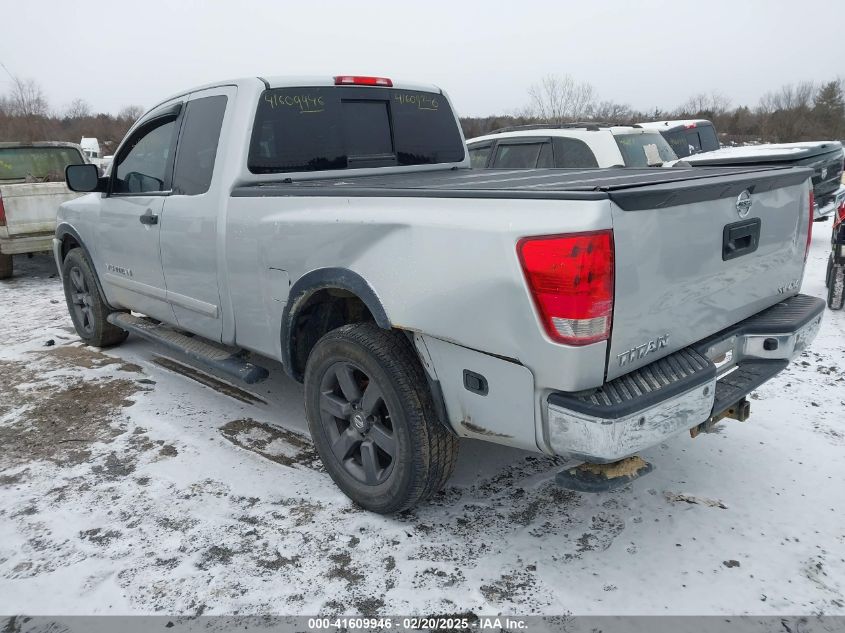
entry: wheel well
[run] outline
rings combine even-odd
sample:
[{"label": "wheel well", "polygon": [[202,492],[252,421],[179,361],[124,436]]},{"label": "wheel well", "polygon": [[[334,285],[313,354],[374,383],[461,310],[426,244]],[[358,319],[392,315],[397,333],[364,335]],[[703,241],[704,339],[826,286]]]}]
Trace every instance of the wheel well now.
[{"label": "wheel well", "polygon": [[69,251],[73,249],[81,246],[78,242],[72,235],[67,234],[63,236],[61,244],[61,258],[63,262]]},{"label": "wheel well", "polygon": [[375,318],[363,300],[350,291],[338,288],[322,288],[309,295],[301,305],[293,318],[290,329],[291,335],[289,344],[292,375],[298,380],[302,380],[308,356],[318,340],[328,332],[344,325],[355,323],[376,322]]}]

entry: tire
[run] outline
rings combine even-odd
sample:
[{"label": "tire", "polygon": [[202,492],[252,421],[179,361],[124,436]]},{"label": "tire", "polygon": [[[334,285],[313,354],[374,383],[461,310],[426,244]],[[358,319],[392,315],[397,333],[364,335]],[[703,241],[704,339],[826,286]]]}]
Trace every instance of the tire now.
[{"label": "tire", "polygon": [[0,253],[0,279],[7,279],[13,276],[13,255],[4,254]]},{"label": "tire", "polygon": [[85,344],[97,347],[108,347],[122,343],[128,336],[127,332],[109,323],[106,317],[113,311],[108,307],[99,291],[93,267],[81,249],[75,248],[68,253],[63,262],[62,269],[63,285],[67,306],[77,333]]},{"label": "tire", "polygon": [[831,310],[841,310],[845,301],[845,266],[835,265],[832,268],[829,280],[828,289],[828,296],[827,300],[828,306]]},{"label": "tire", "polygon": [[829,288],[831,273],[833,266],[833,253],[829,257],[826,270],[825,285],[826,288]]},{"label": "tire", "polygon": [[343,326],[328,333],[317,342],[307,360],[304,379],[306,414],[313,441],[326,469],[339,488],[351,499],[365,509],[382,514],[392,513],[414,506],[442,488],[454,469],[458,452],[458,439],[438,420],[424,371],[407,339],[400,332],[385,330],[370,323]]}]

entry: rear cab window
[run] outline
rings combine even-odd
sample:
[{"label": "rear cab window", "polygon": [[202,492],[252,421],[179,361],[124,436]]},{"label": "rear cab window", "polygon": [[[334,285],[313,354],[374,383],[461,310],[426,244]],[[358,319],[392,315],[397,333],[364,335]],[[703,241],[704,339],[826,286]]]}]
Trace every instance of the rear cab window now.
[{"label": "rear cab window", "polygon": [[691,153],[690,147],[684,130],[674,130],[670,131],[660,132],[663,137],[669,144],[678,157],[688,157]]},{"label": "rear cab window", "polygon": [[683,158],[697,153],[713,151],[719,149],[720,145],[714,127],[708,124],[696,124],[695,127],[683,128],[660,132],[678,157]]},{"label": "rear cab window", "polygon": [[65,168],[72,164],[84,164],[85,160],[79,151],[73,147],[27,146],[17,146],[13,147],[0,147],[0,182],[6,181],[21,182],[65,182]]},{"label": "rear cab window", "polygon": [[623,134],[613,135],[623,157],[625,166],[638,168],[654,166],[658,166],[665,162],[676,160],[678,157],[661,133],[653,132],[645,133]]},{"label": "rear cab window", "polygon": [[252,173],[260,174],[374,167],[402,166],[462,162],[465,156],[465,149],[455,117],[445,97],[438,93],[398,89],[333,86],[268,89],[260,95],[250,143],[248,167]]},{"label": "rear cab window", "polygon": [[697,128],[699,136],[701,151],[704,152],[714,151],[721,147],[716,134],[715,129],[712,125],[707,124],[705,125],[698,125]]}]

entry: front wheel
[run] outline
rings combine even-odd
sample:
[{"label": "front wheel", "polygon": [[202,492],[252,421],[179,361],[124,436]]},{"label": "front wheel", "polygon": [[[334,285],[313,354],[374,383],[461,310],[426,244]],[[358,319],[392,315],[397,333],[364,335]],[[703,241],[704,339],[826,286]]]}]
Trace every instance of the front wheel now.
[{"label": "front wheel", "polygon": [[67,306],[77,333],[86,344],[98,347],[104,347],[116,345],[124,341],[129,333],[109,323],[107,317],[111,310],[99,292],[94,271],[92,266],[80,248],[74,248],[68,253],[63,262],[62,269],[63,285]]},{"label": "front wheel", "polygon": [[390,513],[411,507],[442,488],[454,468],[458,450],[458,441],[437,418],[424,372],[407,339],[400,332],[384,330],[372,323],[343,326],[326,334],[316,344],[307,361],[304,380],[307,419],[313,440],[326,470],[344,493],[365,509],[380,513]]}]

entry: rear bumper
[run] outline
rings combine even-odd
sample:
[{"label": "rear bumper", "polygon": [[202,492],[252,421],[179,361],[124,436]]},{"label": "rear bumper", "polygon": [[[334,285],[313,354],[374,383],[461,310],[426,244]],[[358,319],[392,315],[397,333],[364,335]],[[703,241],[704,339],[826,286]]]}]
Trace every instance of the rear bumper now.
[{"label": "rear bumper", "polygon": [[53,233],[47,233],[43,234],[30,235],[23,237],[18,237],[0,238],[0,253],[9,255],[29,253],[52,250]]},{"label": "rear bumper", "polygon": [[784,369],[792,359],[807,347],[817,335],[825,305],[824,300],[798,294],[696,344],[607,383],[598,389],[575,393],[556,392],[547,396],[547,417],[548,443],[556,454],[579,458],[594,462],[609,462],[624,458],[656,444],[675,433],[693,428],[724,412],[739,400]]}]

